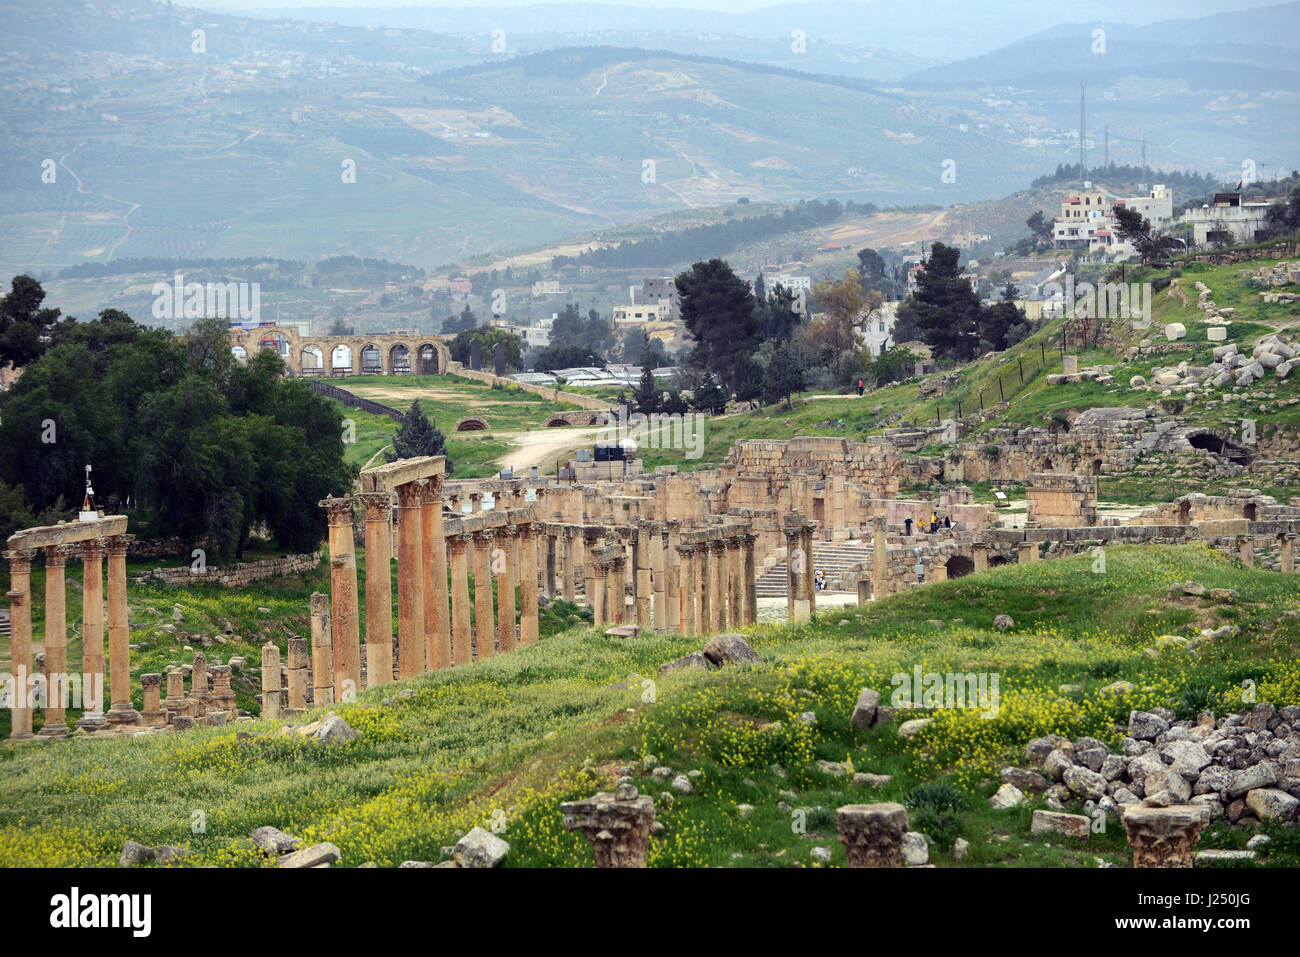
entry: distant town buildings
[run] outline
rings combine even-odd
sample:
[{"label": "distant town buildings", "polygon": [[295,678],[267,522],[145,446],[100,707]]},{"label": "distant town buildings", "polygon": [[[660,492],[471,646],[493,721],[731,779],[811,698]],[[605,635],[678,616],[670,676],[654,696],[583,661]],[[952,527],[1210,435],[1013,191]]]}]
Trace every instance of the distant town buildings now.
[{"label": "distant town buildings", "polygon": [[858,328],[858,336],[867,347],[873,357],[878,357],[886,348],[898,344],[892,341],[893,328],[897,319],[898,301],[887,301],[882,304],[880,308],[868,314],[864,313],[859,319]]},{"label": "distant town buildings", "polygon": [[1194,241],[1199,245],[1217,241],[1229,241],[1237,243],[1249,243],[1254,241],[1256,232],[1264,223],[1270,203],[1264,200],[1243,202],[1241,195],[1235,192],[1216,194],[1212,203],[1185,212],[1181,222],[1192,225]]},{"label": "distant town buildings", "polygon": [[533,283],[531,289],[532,296],[537,297],[552,295],[560,295],[566,293],[565,289],[558,280],[541,280]]},{"label": "distant town buildings", "polygon": [[1139,212],[1156,231],[1174,224],[1172,191],[1160,183],[1134,197],[1112,199],[1102,189],[1087,189],[1066,198],[1062,203],[1061,213],[1054,222],[1053,237],[1055,248],[1080,251],[1090,254],[1102,254],[1113,260],[1125,259],[1137,254],[1132,244],[1119,237],[1114,212],[1115,207],[1120,206]]},{"label": "distant town buildings", "polygon": [[632,306],[652,306],[667,305],[666,318],[675,321],[680,319],[680,297],[673,276],[660,276],[643,278],[640,287],[633,286],[630,290],[630,302]]}]

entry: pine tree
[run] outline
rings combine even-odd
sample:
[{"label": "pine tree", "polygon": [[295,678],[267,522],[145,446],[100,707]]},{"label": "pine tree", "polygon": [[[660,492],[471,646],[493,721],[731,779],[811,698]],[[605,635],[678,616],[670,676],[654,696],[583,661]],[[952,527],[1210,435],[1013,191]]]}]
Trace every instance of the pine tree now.
[{"label": "pine tree", "polygon": [[[446,455],[445,436],[423,412],[420,407],[419,400],[415,400],[401,422],[393,437],[392,451],[386,453],[387,461],[424,456]],[[450,475],[454,471],[451,459],[447,458],[445,464],[445,474]]]},{"label": "pine tree", "polygon": [[632,397],[637,412],[648,415],[658,411],[661,403],[661,392],[653,374],[653,362],[654,354],[650,346],[649,334],[643,333],[642,366],[639,384]]}]

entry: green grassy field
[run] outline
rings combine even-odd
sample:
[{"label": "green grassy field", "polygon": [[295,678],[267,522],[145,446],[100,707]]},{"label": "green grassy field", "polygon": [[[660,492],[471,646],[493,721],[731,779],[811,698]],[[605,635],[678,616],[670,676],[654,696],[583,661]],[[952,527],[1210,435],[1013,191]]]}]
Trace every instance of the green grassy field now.
[{"label": "green grassy field", "polygon": [[[343,866],[434,859],[471,826],[495,824],[512,847],[504,866],[591,866],[591,852],[581,838],[562,830],[559,803],[609,786],[625,771],[652,797],[665,830],[650,841],[650,866],[811,866],[811,847],[829,847],[833,866],[845,863],[834,827],[834,807],[854,801],[898,800],[908,804],[913,827],[933,837],[932,861],[956,867],[950,848],[958,836],[970,842],[968,865],[1095,867],[1097,858],[1124,866],[1129,859],[1118,820],[1083,842],[1031,837],[1028,807],[1000,813],[988,805],[999,767],[1023,763],[1024,742],[1043,733],[1090,734],[1117,746],[1129,709],[1165,705],[1183,717],[1240,707],[1242,680],[1255,681],[1260,700],[1300,704],[1300,592],[1295,579],[1237,565],[1202,547],[1109,548],[1106,574],[1090,574],[1091,556],[1016,566],[918,588],[864,607],[834,608],[799,626],[758,625],[747,630],[762,664],[655,677],[659,664],[700,647],[702,639],[652,634],[621,640],[587,628],[558,633],[513,654],[365,692],[337,711],[361,734],[353,743],[325,746],[280,733],[276,722],[222,727],[127,741],[0,746],[0,864],[91,865],[114,863],[124,840],[182,845],[196,852],[187,864],[258,864],[246,838],[251,828],[272,823],[307,841],[330,840],[341,848]],[[912,739],[901,738],[892,724],[857,733],[848,723],[860,687],[874,686],[888,701],[892,676],[918,665],[928,671],[992,672],[1000,676],[1000,710],[992,720],[962,708],[934,711],[931,725]],[[1158,637],[1231,622],[1240,634],[1188,651],[1148,652]],[[1168,584],[1188,579],[1240,592],[1234,605],[1166,597]],[[1300,863],[1300,831],[1266,826],[1274,840],[1260,864],[1294,866]],[[893,775],[883,788],[859,787],[818,769],[816,760],[849,762],[854,770]],[[693,795],[676,794],[648,774],[651,758],[678,773],[696,771]],[[1199,847],[1240,847],[1253,831],[1214,822]],[[1100,687],[1121,678],[1135,684],[1128,694],[1102,695]],[[1005,633],[991,627],[994,614],[1009,613],[1017,624]]]}]

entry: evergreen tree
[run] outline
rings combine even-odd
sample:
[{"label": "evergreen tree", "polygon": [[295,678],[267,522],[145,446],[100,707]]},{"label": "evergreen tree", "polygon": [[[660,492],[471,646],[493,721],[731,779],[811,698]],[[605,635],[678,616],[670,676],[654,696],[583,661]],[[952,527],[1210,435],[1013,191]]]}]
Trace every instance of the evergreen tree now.
[{"label": "evergreen tree", "polygon": [[727,263],[720,259],[698,262],[675,279],[681,298],[681,314],[687,328],[697,344],[690,357],[691,363],[716,375],[727,392],[733,388],[741,358],[751,353],[757,344],[757,328],[754,297],[749,285],[735,274]]},{"label": "evergreen tree", "polygon": [[[386,460],[392,462],[400,459],[439,455],[446,456],[445,436],[423,412],[418,399],[413,401],[393,437],[392,450],[385,453]],[[445,474],[452,475],[453,469],[452,461],[448,457],[445,464]]]},{"label": "evergreen tree", "polygon": [[[978,329],[981,305],[978,295],[967,279],[961,276],[959,248],[935,242],[917,277],[917,289],[899,308],[899,321],[913,325],[920,331],[923,341],[930,345],[936,358],[964,360],[974,357],[978,348]],[[895,341],[905,341],[900,334],[895,334]]]},{"label": "evergreen tree", "polygon": [[650,347],[650,340],[648,334],[643,333],[642,360],[642,366],[639,384],[632,397],[635,411],[648,415],[658,411],[661,403],[661,391],[653,375],[653,353]]}]

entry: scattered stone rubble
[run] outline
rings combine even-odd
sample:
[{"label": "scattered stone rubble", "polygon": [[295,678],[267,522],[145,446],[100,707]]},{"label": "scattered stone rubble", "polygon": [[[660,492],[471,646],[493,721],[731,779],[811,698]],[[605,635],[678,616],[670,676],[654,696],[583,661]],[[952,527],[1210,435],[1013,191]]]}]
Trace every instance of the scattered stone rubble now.
[{"label": "scattered stone rubble", "polygon": [[1271,334],[1258,339],[1249,356],[1240,352],[1236,343],[1217,346],[1212,349],[1213,362],[1205,366],[1195,366],[1185,362],[1169,367],[1154,367],[1149,379],[1139,376],[1130,378],[1130,388],[1156,392],[1169,396],[1177,395],[1211,397],[1252,386],[1271,372],[1277,380],[1285,380],[1300,361],[1300,346],[1286,341],[1279,335]]},{"label": "scattered stone rubble", "polygon": [[1069,803],[1083,803],[1118,818],[1130,807],[1165,808],[1188,805],[1202,809],[1208,820],[1223,817],[1233,824],[1254,820],[1292,825],[1300,814],[1300,705],[1276,709],[1268,702],[1251,709],[1217,719],[1206,711],[1195,721],[1177,720],[1173,712],[1163,708],[1131,712],[1122,754],[1115,754],[1099,739],[1085,737],[1072,742],[1057,734],[1031,740],[1025,752],[1032,769],[1006,768],[1000,774],[1003,785],[991,800],[994,807],[1010,807],[1020,803],[1025,791],[1041,793],[1050,811],[1065,812]]}]

